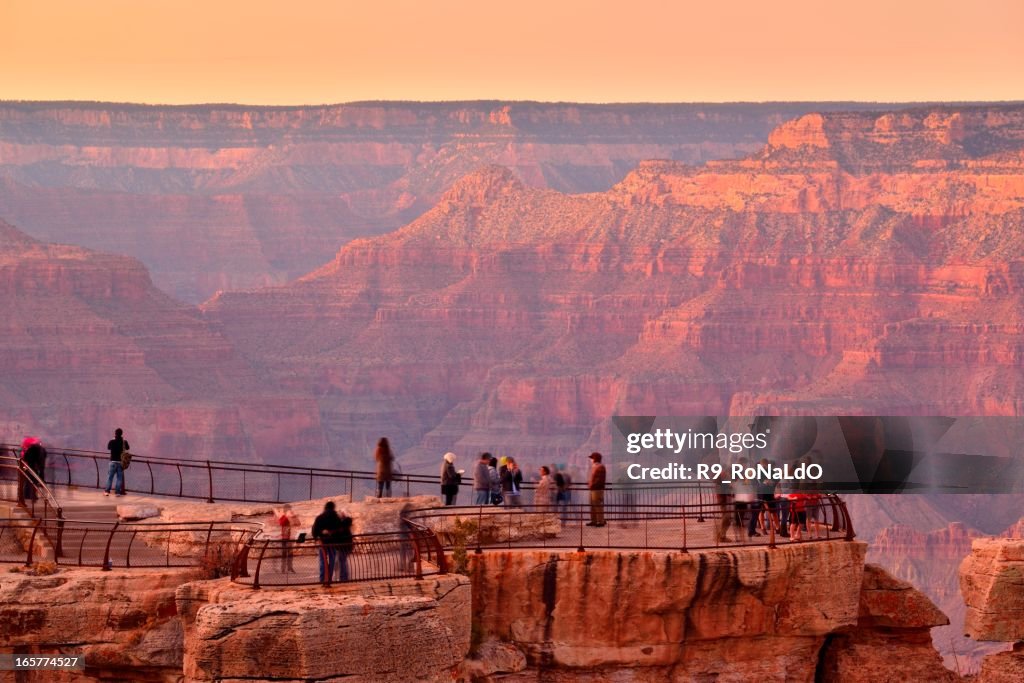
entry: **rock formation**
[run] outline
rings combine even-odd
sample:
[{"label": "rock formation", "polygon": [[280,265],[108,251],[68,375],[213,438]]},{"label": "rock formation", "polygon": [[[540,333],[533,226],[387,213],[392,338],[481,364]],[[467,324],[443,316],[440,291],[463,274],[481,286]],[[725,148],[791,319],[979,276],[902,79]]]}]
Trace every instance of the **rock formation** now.
[{"label": "rock formation", "polygon": [[336,680],[348,677],[359,680],[401,683],[405,681],[451,681],[470,644],[470,590],[467,578],[450,574],[427,581],[403,580],[337,586],[329,591],[319,588],[253,591],[221,582],[183,584],[176,599],[184,627],[183,668],[187,681],[258,680]]},{"label": "rock formation", "polygon": [[0,573],[3,619],[0,623],[0,649],[48,653],[84,649],[88,665],[83,680],[222,681],[335,680],[492,682],[496,681],[721,680],[859,681],[872,674],[871,680],[953,680],[929,642],[928,629],[947,620],[924,596],[876,567],[863,565],[864,543],[840,541],[769,548],[747,548],[698,553],[489,551],[472,557],[470,576],[446,575],[422,580],[384,580],[310,588],[254,589],[186,573],[157,570],[64,570],[42,578]]},{"label": "rock formation", "polygon": [[325,267],[290,285],[251,293],[225,293],[203,307],[245,355],[323,396],[323,418],[328,440],[339,452],[386,432],[400,449],[426,464],[442,452],[507,451],[531,460],[576,459],[608,445],[606,417],[612,414],[749,414],[756,409],[777,412],[980,415],[1020,413],[1021,299],[1024,207],[1024,107],[998,107],[910,110],[896,114],[821,114],[779,129],[761,153],[695,168],[674,162],[645,162],[609,191],[574,196],[529,186],[506,169],[490,165],[460,180],[417,220],[390,235],[352,241]]},{"label": "rock formation", "polygon": [[963,562],[960,568],[960,587],[968,608],[965,626],[966,633],[974,639],[1007,642],[1024,641],[1024,541],[1013,539],[978,539],[974,543],[972,552]]},{"label": "rock formation", "polygon": [[510,167],[529,184],[569,192],[606,190],[643,158],[672,158],[691,163],[742,155],[759,147],[775,124],[814,109],[865,106],[852,104],[684,105],[576,105],[482,102],[456,103],[368,103],[318,107],[148,106],[92,103],[0,103],[0,217],[17,224],[37,238],[132,255],[148,266],[157,285],[179,298],[198,303],[220,290],[280,284],[324,264],[347,240],[395,229],[424,212],[454,180],[486,162]]},{"label": "rock formation", "polygon": [[857,625],[833,636],[826,647],[819,672],[820,680],[874,683],[909,681],[954,681],[960,678],[943,666],[942,659],[932,646],[931,628],[949,624],[949,619],[924,595],[908,583],[896,579],[877,566],[866,564],[860,595]]},{"label": "rock formation", "polygon": [[[142,570],[111,572],[89,569],[63,570],[51,576],[25,576],[15,573],[0,573],[0,653],[33,652],[52,653],[66,650],[83,653],[87,661],[89,680],[177,681],[180,677],[184,630],[177,611],[175,592],[181,584],[204,578],[202,571],[191,569]],[[38,672],[34,681],[55,680],[54,672]]]},{"label": "rock formation", "polygon": [[982,663],[978,679],[979,683],[1008,683],[1021,680],[1024,675],[1024,541],[1017,539],[979,539],[974,542],[972,553],[963,562],[960,568],[960,585],[967,608],[965,627],[967,635],[978,640],[1014,643],[1012,650],[988,656]]},{"label": "rock formation", "polygon": [[116,426],[123,426],[133,447],[140,453],[263,460],[292,448],[295,443],[320,443],[319,412],[311,395],[291,391],[270,381],[237,352],[230,341],[204,321],[195,309],[177,302],[153,287],[145,268],[132,258],[36,241],[6,223],[0,222],[0,298],[4,303],[0,349],[0,418],[8,441],[20,434],[39,433],[48,443],[102,449]]}]

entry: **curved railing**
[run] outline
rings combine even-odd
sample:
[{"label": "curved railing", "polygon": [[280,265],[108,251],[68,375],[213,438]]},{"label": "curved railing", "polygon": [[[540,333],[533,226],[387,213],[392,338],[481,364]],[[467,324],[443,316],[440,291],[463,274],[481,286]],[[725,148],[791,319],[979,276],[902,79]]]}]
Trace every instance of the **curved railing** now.
[{"label": "curved railing", "polygon": [[[752,509],[745,503],[726,502],[677,506],[639,506],[604,505],[604,525],[594,525],[590,505],[503,507],[448,507],[413,510],[407,513],[407,520],[435,534],[445,550],[528,549],[571,549],[582,551],[593,548],[663,550],[681,551],[750,546],[774,547],[793,538],[780,526],[786,514],[795,514],[796,510],[785,512],[783,503],[778,501],[766,510],[770,523],[755,521],[755,536],[747,536]],[[853,540],[855,533],[845,502],[834,494],[824,494],[818,501],[804,504],[799,533],[801,542]],[[754,510],[762,520],[761,510]]]},{"label": "curved railing", "polygon": [[[125,476],[126,490],[139,493],[216,501],[279,503],[347,495],[354,501],[359,495],[375,495],[376,480],[375,472],[266,464],[251,464],[213,460],[192,460],[134,455]],[[608,483],[605,496],[607,504],[630,505],[685,505],[714,502],[714,486],[704,483],[616,483]],[[105,487],[109,456],[104,452],[69,449],[49,448],[44,480],[52,486],[72,486],[98,489]],[[440,495],[440,485],[438,476],[395,473],[392,484],[393,495]],[[460,487],[459,498],[466,502],[473,500],[472,481],[468,477]],[[587,495],[585,484],[574,484],[569,495],[581,499]],[[527,482],[523,487],[523,502],[532,502],[535,484]],[[16,448],[8,445],[0,445],[4,449]]]},{"label": "curved railing", "polygon": [[[296,586],[321,584],[328,587],[333,583],[406,578],[421,579],[425,576],[448,573],[445,555],[435,534],[416,525],[410,525],[402,531],[354,535],[351,546],[326,546],[313,540],[254,538],[243,545],[232,566],[231,577],[233,581],[257,588],[264,586]],[[328,553],[337,551],[333,559]]]},{"label": "curved railing", "polygon": [[50,518],[30,520],[0,519],[0,562],[30,564],[47,561],[63,566],[112,568],[203,566],[227,574],[241,548],[261,531],[260,524],[232,522],[138,523],[77,521]]},{"label": "curved railing", "polygon": [[59,519],[63,517],[63,511],[49,487],[18,455],[17,447],[0,447],[0,496],[4,499],[26,509],[32,517],[39,518],[55,517]]}]

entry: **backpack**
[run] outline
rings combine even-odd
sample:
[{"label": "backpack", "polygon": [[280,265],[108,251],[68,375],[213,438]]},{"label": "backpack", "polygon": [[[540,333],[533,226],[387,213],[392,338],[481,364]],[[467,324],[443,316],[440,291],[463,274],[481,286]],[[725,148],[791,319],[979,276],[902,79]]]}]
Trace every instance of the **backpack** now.
[{"label": "backpack", "polygon": [[129,449],[126,447],[121,454],[121,465],[124,470],[128,469],[132,458],[132,455]]},{"label": "backpack", "polygon": [[565,488],[565,478],[561,472],[557,472],[554,477],[554,482],[556,486],[559,491],[563,491]]}]

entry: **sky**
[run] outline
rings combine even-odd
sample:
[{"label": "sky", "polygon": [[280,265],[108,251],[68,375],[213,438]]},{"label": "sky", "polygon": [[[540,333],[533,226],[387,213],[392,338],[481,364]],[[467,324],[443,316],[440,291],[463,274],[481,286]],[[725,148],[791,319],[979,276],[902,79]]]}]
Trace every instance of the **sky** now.
[{"label": "sky", "polygon": [[202,0],[0,0],[0,99],[93,100],[180,104],[206,102],[292,105],[371,100],[449,100],[486,99],[598,102],[639,102],[815,100],[923,101],[1024,99],[1024,0],[859,0],[693,1],[681,0],[476,0],[268,1]]}]

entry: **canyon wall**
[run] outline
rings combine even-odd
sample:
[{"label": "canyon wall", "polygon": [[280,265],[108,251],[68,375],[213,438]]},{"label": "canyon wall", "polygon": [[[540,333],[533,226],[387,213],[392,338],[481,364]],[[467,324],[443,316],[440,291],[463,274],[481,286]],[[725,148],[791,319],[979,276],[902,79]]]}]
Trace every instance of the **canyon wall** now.
[{"label": "canyon wall", "polygon": [[1024,541],[1017,539],[979,539],[974,542],[971,554],[960,565],[960,586],[967,609],[965,624],[966,635],[976,640],[1013,643],[1012,649],[989,656],[983,661],[977,679],[979,683],[1008,683],[1021,680],[1024,675]]},{"label": "canyon wall", "polygon": [[[774,550],[752,548],[694,554],[494,552],[472,557],[470,572],[473,588],[474,612],[481,645],[477,661],[470,659],[470,670],[488,672],[501,681],[697,680],[738,681],[754,680],[845,681],[953,680],[930,643],[929,628],[949,622],[925,596],[876,567],[863,565],[864,545],[859,543],[829,543],[785,547]],[[520,658],[508,656],[509,644],[524,655]]]},{"label": "canyon wall", "polygon": [[899,114],[813,114],[775,130],[767,147],[743,159],[693,167],[666,161],[645,162],[607,192],[572,196],[528,185],[505,168],[490,166],[459,180],[422,216],[394,234],[349,242],[331,263],[288,286],[217,296],[202,308],[246,356],[318,395],[328,440],[337,454],[386,433],[412,463],[427,469],[444,450],[509,452],[532,462],[567,461],[583,466],[587,452],[609,447],[609,415],[752,414],[756,413],[1020,415],[1024,271],[1024,107],[907,110]]},{"label": "canyon wall", "polygon": [[[836,541],[777,548],[749,548],[707,553],[491,551],[471,557],[470,574],[304,588],[251,590],[228,582],[160,570],[61,570],[49,577],[0,572],[0,591],[5,603],[0,642],[2,651],[44,653],[85,651],[86,672],[63,680],[232,681],[333,680],[493,682],[497,681],[714,680],[858,681],[955,680],[929,642],[929,628],[948,621],[922,594],[876,567],[864,564],[864,543]],[[49,674],[25,674],[23,680],[59,680]]]},{"label": "canyon wall", "polygon": [[134,258],[39,242],[0,221],[0,340],[0,419],[6,442],[20,440],[24,434],[39,434],[49,444],[65,444],[102,450],[116,427],[122,427],[136,452],[260,461],[280,456],[302,443],[318,448],[322,442],[319,412],[312,396],[282,388],[257,370],[192,307],[181,304],[154,287],[145,268]]},{"label": "canyon wall", "polygon": [[604,105],[480,102],[450,103],[361,103],[316,107],[148,106],[116,104],[0,102],[0,216],[38,238],[135,256],[149,268],[157,285],[180,299],[198,303],[220,290],[249,288],[282,283],[324,264],[347,240],[390,231],[421,215],[454,180],[485,163],[505,164],[531,185],[569,192],[606,191],[643,158],[670,158],[690,163],[739,156],[760,147],[775,124],[810,111],[865,106],[856,104]]}]

